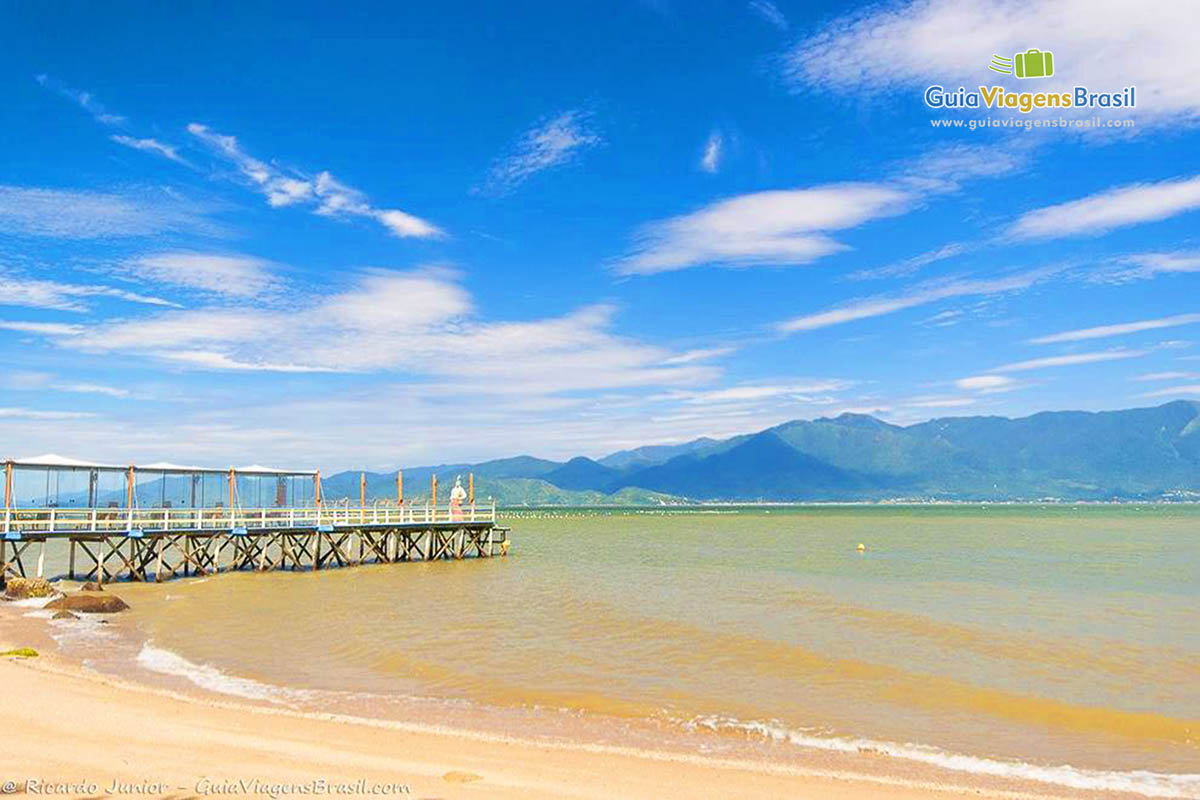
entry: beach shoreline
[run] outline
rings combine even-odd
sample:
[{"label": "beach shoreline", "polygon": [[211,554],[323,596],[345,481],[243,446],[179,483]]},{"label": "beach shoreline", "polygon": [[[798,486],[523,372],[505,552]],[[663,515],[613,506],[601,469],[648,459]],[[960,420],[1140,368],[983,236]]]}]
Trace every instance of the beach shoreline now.
[{"label": "beach shoreline", "polygon": [[29,609],[6,603],[0,614],[0,650],[34,646],[40,656],[29,659],[0,658],[0,678],[15,701],[7,711],[9,773],[0,777],[33,794],[131,796],[271,795],[339,793],[451,798],[620,798],[659,797],[668,785],[681,797],[803,797],[853,800],[973,797],[1022,798],[1136,797],[1118,792],[1094,792],[938,769],[874,753],[798,752],[786,761],[733,758],[681,750],[599,744],[570,734],[539,738],[479,725],[445,724],[294,709],[196,689],[167,689],[128,675],[105,674],[59,651],[45,619],[28,616]]}]

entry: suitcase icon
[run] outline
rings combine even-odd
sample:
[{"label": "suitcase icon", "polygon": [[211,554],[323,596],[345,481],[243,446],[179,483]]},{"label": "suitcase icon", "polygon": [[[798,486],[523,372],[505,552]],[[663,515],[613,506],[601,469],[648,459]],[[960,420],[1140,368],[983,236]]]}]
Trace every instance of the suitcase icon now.
[{"label": "suitcase icon", "polygon": [[1019,53],[1014,56],[1015,68],[1014,72],[1017,78],[1032,78],[1049,77],[1054,74],[1053,54],[1049,51],[1043,51],[1033,48],[1023,53]]}]

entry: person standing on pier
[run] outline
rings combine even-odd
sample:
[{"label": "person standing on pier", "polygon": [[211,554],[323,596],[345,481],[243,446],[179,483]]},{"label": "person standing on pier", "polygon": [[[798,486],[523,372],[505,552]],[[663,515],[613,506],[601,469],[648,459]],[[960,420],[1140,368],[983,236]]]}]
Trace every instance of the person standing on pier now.
[{"label": "person standing on pier", "polygon": [[449,510],[451,521],[461,521],[463,518],[462,505],[467,496],[467,491],[462,487],[461,476],[456,476],[455,484],[450,493]]}]

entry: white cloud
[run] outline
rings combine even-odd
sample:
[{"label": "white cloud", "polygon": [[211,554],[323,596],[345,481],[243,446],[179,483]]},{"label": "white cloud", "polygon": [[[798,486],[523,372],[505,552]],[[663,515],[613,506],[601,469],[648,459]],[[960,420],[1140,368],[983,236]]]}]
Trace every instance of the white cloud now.
[{"label": "white cloud", "polygon": [[914,408],[949,408],[962,407],[972,405],[977,402],[976,398],[970,397],[929,397],[927,398],[915,398],[907,402],[907,406]]},{"label": "white cloud", "polygon": [[1100,326],[1063,332],[1028,340],[1033,344],[1044,344],[1077,341],[1125,335],[1150,330],[1200,323],[1200,313],[1189,313],[1154,319]]},{"label": "white cloud", "polygon": [[37,334],[47,336],[68,336],[81,333],[84,329],[82,325],[56,323],[14,321],[0,320],[0,330],[8,330],[17,332]]},{"label": "white cloud", "polygon": [[749,9],[761,18],[781,31],[787,31],[790,27],[787,19],[775,4],[769,0],[750,0],[749,5]]},{"label": "white cloud", "polygon": [[910,276],[925,266],[941,261],[954,258],[967,252],[970,248],[964,243],[949,243],[933,250],[877,268],[856,271],[848,275],[847,279],[857,281]]},{"label": "white cloud", "polygon": [[1142,357],[1148,354],[1149,350],[1114,349],[1106,351],[1074,354],[1034,359],[1012,363],[997,367],[992,371],[1001,372],[1009,372],[1026,371],[1065,366],[1070,366]]},{"label": "white cloud", "polygon": [[613,309],[602,306],[585,307],[565,316],[522,322],[491,322],[479,319],[471,299],[452,272],[430,269],[405,272],[374,270],[361,274],[352,286],[334,295],[301,297],[287,310],[233,305],[172,312],[140,319],[111,321],[81,329],[45,332],[60,346],[89,353],[125,353],[205,370],[236,371],[398,373],[441,391],[508,393],[532,395],[619,388],[686,385],[712,379],[718,374],[714,367],[686,362],[671,363],[672,352],[619,337],[610,331]]},{"label": "white cloud", "polygon": [[709,360],[735,352],[736,348],[732,347],[717,347],[713,348],[694,349],[666,359],[662,363],[665,365],[677,365]]},{"label": "white cloud", "polygon": [[1117,188],[1077,200],[1030,211],[1022,215],[1009,229],[1009,235],[1019,239],[1046,239],[1077,235],[1100,234],[1119,227],[1160,220],[1200,208],[1200,176],[1189,178],[1131,185]]},{"label": "white cloud", "polygon": [[109,138],[115,142],[127,147],[145,152],[154,153],[175,162],[186,165],[189,163],[178,154],[176,147],[161,142],[153,138],[137,138],[125,135],[113,135]]},{"label": "white cloud", "polygon": [[907,209],[913,198],[906,192],[882,184],[846,183],[803,189],[756,192],[716,202],[693,213],[650,224],[637,235],[634,251],[616,266],[621,274],[651,274],[710,264],[739,267],[762,265],[802,264],[847,248],[824,233],[854,227],[872,219],[898,214]]},{"label": "white cloud", "polygon": [[955,385],[960,389],[985,393],[991,393],[1008,391],[1016,387],[1016,380],[1007,376],[997,375],[977,375],[956,380]]},{"label": "white cloud", "polygon": [[664,397],[693,405],[703,405],[752,401],[759,401],[774,398],[789,398],[809,402],[813,402],[815,396],[844,390],[852,386],[853,382],[837,379],[818,379],[798,383],[776,384],[746,384],[711,390],[697,390],[672,392]]},{"label": "white cloud", "polygon": [[60,81],[43,74],[38,74],[34,79],[42,86],[74,102],[86,111],[99,123],[110,126],[121,126],[125,121],[124,117],[110,112],[88,92],[71,88]]},{"label": "white cloud", "polygon": [[1056,273],[1057,269],[1042,269],[1004,277],[987,279],[954,279],[921,284],[905,293],[894,295],[882,295],[857,299],[821,312],[797,317],[778,324],[778,330],[787,333],[806,331],[884,315],[946,299],[967,296],[992,295],[1023,290]]},{"label": "white cloud", "polygon": [[1200,384],[1182,385],[1141,394],[1140,396],[1148,398],[1187,395],[1200,395]]},{"label": "white cloud", "polygon": [[1160,274],[1183,274],[1200,272],[1200,253],[1192,252],[1169,252],[1165,253],[1146,253],[1130,255],[1119,261],[1128,267],[1100,275],[1100,279],[1119,282],[1152,278]]},{"label": "white cloud", "polygon": [[1039,82],[1038,90],[1070,91],[1075,84],[1111,91],[1137,86],[1136,116],[1141,123],[1181,120],[1195,121],[1200,114],[1200,48],[1196,48],[1194,32],[1200,25],[1200,5],[1176,0],[1147,0],[1136,4],[1118,0],[1032,0],[1020,4],[1004,0],[927,0],[877,6],[836,19],[792,50],[783,61],[784,73],[795,85],[855,91],[921,87],[936,83],[952,88],[1000,80],[986,68],[991,54],[1010,55],[1042,43],[1030,41],[1031,32],[1052,32],[1056,76]]},{"label": "white cloud", "polygon": [[232,297],[252,297],[260,295],[276,287],[276,281],[271,272],[269,262],[254,257],[232,254],[210,254],[191,252],[170,252],[141,256],[124,263],[122,270],[142,280],[174,285]]},{"label": "white cloud", "polygon": [[75,383],[50,383],[47,388],[56,391],[69,393],[96,394],[119,398],[129,397],[131,393],[127,389],[100,384],[83,382]]},{"label": "white cloud", "polygon": [[40,410],[18,407],[0,407],[0,418],[12,418],[38,420],[48,420],[53,421],[82,419],[94,417],[96,415],[89,412],[67,411],[56,411]]},{"label": "white cloud", "polygon": [[978,145],[958,144],[938,145],[919,157],[900,164],[894,180],[915,190],[932,193],[958,191],[963,183],[978,178],[994,178],[1014,173],[1026,167],[1030,161],[1030,145],[1006,143],[999,145]]},{"label": "white cloud", "polygon": [[293,170],[286,170],[252,157],[243,150],[235,137],[218,133],[201,124],[192,123],[187,126],[187,131],[222,157],[234,164],[255,189],[265,196],[270,207],[307,206],[319,215],[331,217],[353,216],[373,219],[398,237],[435,237],[443,235],[442,231],[430,222],[400,210],[375,208],[363,193],[338,181],[326,170],[312,177]]},{"label": "white cloud", "polygon": [[[84,299],[95,297],[107,297],[134,303],[170,307],[177,305],[162,298],[130,292],[103,285],[85,285],[27,278],[9,273],[0,268],[0,306],[16,306],[78,312],[86,311],[88,306]],[[18,330],[14,325],[25,325],[24,332],[41,333],[49,331],[44,327],[40,330],[36,327],[37,323],[6,323],[9,330]]]},{"label": "white cloud", "polygon": [[579,152],[602,143],[601,137],[593,131],[591,116],[587,111],[569,110],[549,119],[541,121],[519,138],[511,153],[495,162],[479,191],[492,195],[502,195],[511,191],[535,174],[566,163],[573,159]]},{"label": "white cloud", "polygon": [[96,239],[146,236],[165,232],[178,231],[213,234],[218,230],[194,209],[167,192],[152,190],[123,194],[0,185],[0,232],[18,235],[70,239]]},{"label": "white cloud", "polygon": [[700,169],[707,173],[714,174],[719,170],[721,164],[723,153],[723,135],[718,131],[713,131],[707,140],[699,163]]},{"label": "white cloud", "polygon": [[1200,377],[1200,373],[1181,371],[1166,371],[1154,373],[1145,373],[1134,377],[1133,380],[1141,382],[1145,382],[1165,380],[1170,380],[1191,379]]}]

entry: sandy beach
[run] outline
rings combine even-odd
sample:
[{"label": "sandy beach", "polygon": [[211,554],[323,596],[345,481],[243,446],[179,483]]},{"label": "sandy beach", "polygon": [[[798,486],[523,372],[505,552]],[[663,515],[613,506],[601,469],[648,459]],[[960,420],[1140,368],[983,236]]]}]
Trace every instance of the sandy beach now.
[{"label": "sandy beach", "polygon": [[[37,658],[0,658],[0,680],[7,696],[4,771],[5,791],[62,796],[177,796],[299,794],[316,787],[318,793],[435,798],[658,798],[668,788],[675,796],[693,798],[832,798],[837,799],[1068,796],[997,789],[978,783],[936,781],[730,760],[564,742],[548,743],[423,725],[296,712],[232,700],[168,691],[93,672],[42,650]],[[6,613],[0,650],[29,645],[53,649],[40,621]]]}]

